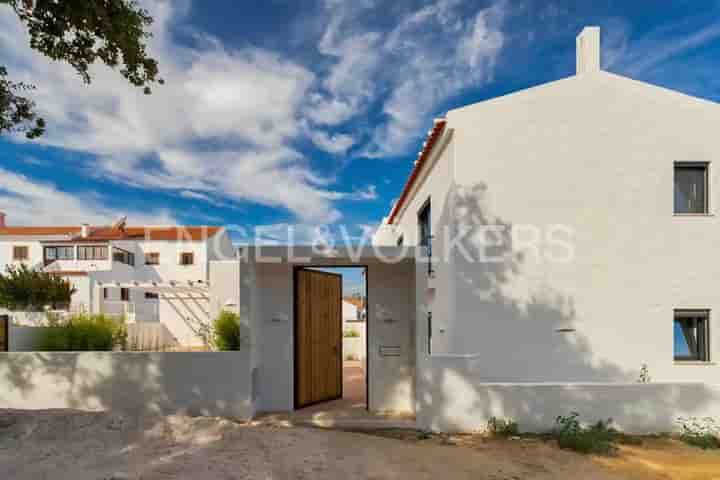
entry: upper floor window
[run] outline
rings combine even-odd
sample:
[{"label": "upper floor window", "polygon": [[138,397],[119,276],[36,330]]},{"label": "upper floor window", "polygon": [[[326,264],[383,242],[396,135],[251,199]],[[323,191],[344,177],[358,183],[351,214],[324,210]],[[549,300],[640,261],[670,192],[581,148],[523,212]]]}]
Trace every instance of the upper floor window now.
[{"label": "upper floor window", "polygon": [[675,310],[674,315],[673,335],[674,343],[674,361],[709,361],[709,310]]},{"label": "upper floor window", "polygon": [[29,246],[13,246],[13,261],[27,261],[29,258]]},{"label": "upper floor window", "polygon": [[418,214],[418,223],[419,245],[423,247],[431,247],[431,205],[429,199]]},{"label": "upper floor window", "polygon": [[159,265],[160,261],[160,254],[157,252],[147,252],[149,253],[145,253],[145,265]]},{"label": "upper floor window", "polygon": [[52,262],[56,260],[74,260],[74,247],[70,246],[45,246],[44,249],[44,258],[46,263]]},{"label": "upper floor window", "polygon": [[180,254],[180,265],[193,265],[194,263],[194,253],[190,252],[184,252]]},{"label": "upper floor window", "polygon": [[78,260],[108,260],[108,246],[78,246]]},{"label": "upper floor window", "polygon": [[705,214],[709,213],[708,196],[708,164],[703,162],[676,162],[674,166],[674,214]]},{"label": "upper floor window", "polygon": [[123,249],[117,247],[113,247],[113,261],[125,264],[131,266],[135,266],[135,259],[134,254]]}]

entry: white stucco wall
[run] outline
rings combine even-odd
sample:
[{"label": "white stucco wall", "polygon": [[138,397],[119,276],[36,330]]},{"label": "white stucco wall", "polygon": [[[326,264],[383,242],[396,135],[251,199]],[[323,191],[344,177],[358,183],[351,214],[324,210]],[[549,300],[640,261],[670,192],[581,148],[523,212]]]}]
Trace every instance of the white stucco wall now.
[{"label": "white stucco wall", "polygon": [[249,369],[249,350],[235,352],[159,353],[71,352],[55,353],[0,353],[0,403],[4,408],[35,409],[68,408],[86,410],[109,410],[133,413],[169,413],[180,411],[198,415],[221,416],[246,420],[254,414]]},{"label": "white stucco wall", "polygon": [[[680,365],[673,362],[673,308],[706,308],[720,312],[720,305],[714,285],[720,273],[717,263],[708,261],[720,237],[719,221],[714,215],[720,202],[720,171],[711,165],[710,198],[712,216],[673,217],[673,166],[675,161],[717,161],[720,155],[713,126],[720,117],[718,105],[598,71],[449,112],[448,124],[455,132],[455,210],[449,215],[457,228],[470,227],[462,243],[471,251],[480,244],[474,228],[479,224],[512,226],[517,231],[527,224],[539,228],[543,235],[539,255],[510,235],[502,236],[503,245],[494,249],[504,259],[499,263],[472,264],[455,255],[455,314],[450,321],[433,325],[446,333],[433,332],[434,353],[475,354],[489,362],[482,376],[487,381],[634,381],[645,363],[653,379],[660,382],[697,381],[720,383],[720,367],[714,365]],[[546,238],[551,228],[558,223],[570,229],[573,247],[575,256],[568,262],[549,261],[548,255],[562,252]],[[720,357],[720,333],[711,317],[711,361]],[[557,333],[557,328],[575,328],[573,333]]]}]

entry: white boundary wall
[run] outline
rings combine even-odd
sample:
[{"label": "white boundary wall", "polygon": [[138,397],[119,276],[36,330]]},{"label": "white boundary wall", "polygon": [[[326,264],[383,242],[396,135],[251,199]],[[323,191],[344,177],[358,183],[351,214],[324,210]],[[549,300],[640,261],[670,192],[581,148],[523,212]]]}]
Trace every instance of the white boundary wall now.
[{"label": "white boundary wall", "polygon": [[124,352],[0,353],[0,406],[4,408],[27,409],[55,409],[66,408],[95,411],[110,410],[138,414],[185,412],[192,415],[221,416],[240,419],[250,419],[254,413],[249,370],[250,350],[232,352],[132,353]]}]

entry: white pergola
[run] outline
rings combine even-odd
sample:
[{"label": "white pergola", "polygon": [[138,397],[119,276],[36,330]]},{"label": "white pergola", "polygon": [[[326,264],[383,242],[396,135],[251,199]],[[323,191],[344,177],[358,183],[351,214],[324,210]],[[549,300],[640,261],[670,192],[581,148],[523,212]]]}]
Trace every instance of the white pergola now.
[{"label": "white pergola", "polygon": [[205,281],[199,280],[197,281],[179,281],[157,282],[142,282],[138,281],[126,282],[98,282],[98,287],[102,288],[106,287],[119,288],[138,289],[158,294],[165,298],[182,298],[191,298],[209,300],[209,283]]}]

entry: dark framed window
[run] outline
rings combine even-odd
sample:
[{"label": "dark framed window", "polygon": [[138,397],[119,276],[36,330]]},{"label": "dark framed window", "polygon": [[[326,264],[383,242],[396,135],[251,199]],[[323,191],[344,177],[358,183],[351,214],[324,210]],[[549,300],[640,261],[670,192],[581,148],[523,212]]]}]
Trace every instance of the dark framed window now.
[{"label": "dark framed window", "polygon": [[419,239],[418,244],[423,247],[431,247],[432,232],[431,231],[431,204],[429,199],[419,212],[418,215],[418,231]]},{"label": "dark framed window", "polygon": [[180,254],[180,265],[184,265],[185,266],[194,264],[194,253],[190,252],[184,252]]},{"label": "dark framed window", "polygon": [[108,260],[108,246],[78,246],[78,260]]},{"label": "dark framed window", "polygon": [[710,360],[709,355],[709,324],[710,310],[675,310],[674,314],[673,335],[673,339],[674,361],[698,361],[705,362]]},{"label": "dark framed window", "polygon": [[157,252],[149,252],[144,254],[145,261],[145,265],[159,265],[160,261],[160,254]]},{"label": "dark framed window", "polygon": [[74,260],[74,247],[70,246],[45,246],[44,249],[44,257],[46,264],[56,260]]},{"label": "dark framed window", "polygon": [[674,165],[674,214],[705,214],[709,213],[708,191],[709,189],[708,172],[709,168],[708,163],[698,162],[676,162]]},{"label": "dark framed window", "polygon": [[130,288],[121,288],[121,301],[122,301],[126,302],[130,300],[129,289]]},{"label": "dark framed window", "polygon": [[113,247],[113,261],[125,264],[131,266],[135,266],[135,259],[134,254],[126,250],[117,247]]},{"label": "dark framed window", "polygon": [[144,297],[145,295],[145,299],[158,299],[159,297],[158,293],[150,292],[145,292]]},{"label": "dark framed window", "polygon": [[103,299],[107,300],[109,295],[108,288],[103,288]]},{"label": "dark framed window", "polygon": [[29,246],[13,246],[13,261],[25,261],[29,259]]}]

